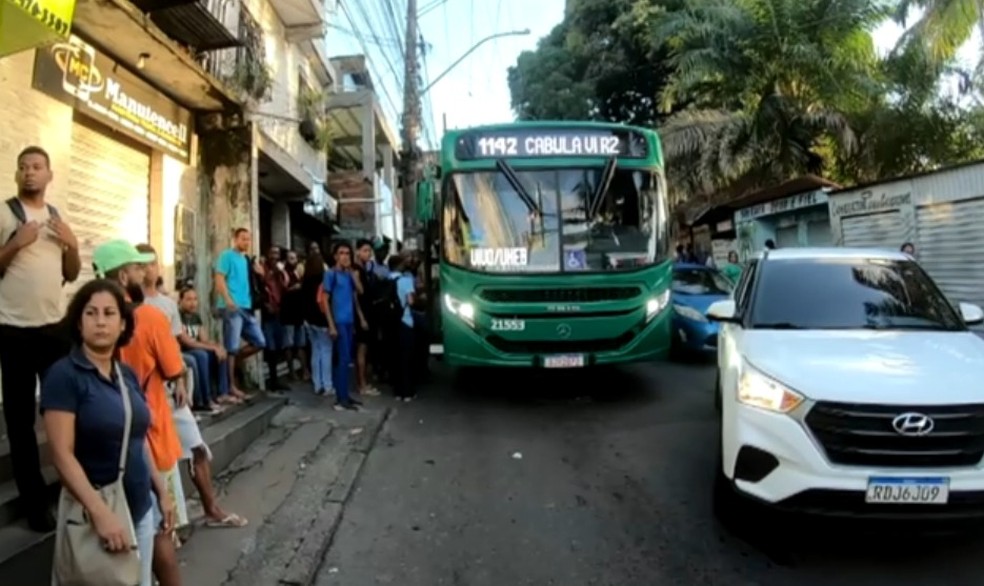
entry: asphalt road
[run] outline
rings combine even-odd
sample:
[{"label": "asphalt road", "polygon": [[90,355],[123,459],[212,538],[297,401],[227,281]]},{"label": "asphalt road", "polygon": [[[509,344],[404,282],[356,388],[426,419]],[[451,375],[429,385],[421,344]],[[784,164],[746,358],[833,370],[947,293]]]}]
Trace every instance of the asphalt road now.
[{"label": "asphalt road", "polygon": [[[720,585],[805,586],[979,585],[984,541],[966,538],[944,541],[892,540],[887,537],[856,537],[835,533],[783,556],[749,544],[721,528],[712,518],[709,493],[716,437],[712,398],[713,369],[706,364],[639,365],[600,373],[577,372],[567,376],[478,376],[453,389],[447,373],[438,372],[436,382],[423,390],[420,401],[397,407],[373,450],[315,582],[319,586],[366,586],[385,583],[403,586],[548,586]],[[799,544],[808,530],[790,526],[780,541]]]}]

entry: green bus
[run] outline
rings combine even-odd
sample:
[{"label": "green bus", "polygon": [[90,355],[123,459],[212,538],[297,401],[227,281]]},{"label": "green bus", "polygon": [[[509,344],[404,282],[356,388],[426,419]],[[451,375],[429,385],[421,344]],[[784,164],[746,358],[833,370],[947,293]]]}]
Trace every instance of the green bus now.
[{"label": "green bus", "polygon": [[440,186],[434,212],[439,255],[437,272],[442,344],[433,348],[451,366],[573,368],[663,359],[671,344],[671,265],[667,193],[659,135],[650,130],[615,124],[584,122],[520,122],[450,131],[444,135],[436,176]]}]

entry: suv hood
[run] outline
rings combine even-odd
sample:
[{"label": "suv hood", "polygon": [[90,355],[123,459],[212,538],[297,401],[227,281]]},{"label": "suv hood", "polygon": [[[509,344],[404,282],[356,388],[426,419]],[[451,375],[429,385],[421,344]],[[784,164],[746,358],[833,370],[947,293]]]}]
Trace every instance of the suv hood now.
[{"label": "suv hood", "polygon": [[765,374],[814,400],[843,402],[922,405],[945,403],[984,403],[984,340],[970,332],[886,331],[801,331],[745,330],[743,344],[744,358]]}]

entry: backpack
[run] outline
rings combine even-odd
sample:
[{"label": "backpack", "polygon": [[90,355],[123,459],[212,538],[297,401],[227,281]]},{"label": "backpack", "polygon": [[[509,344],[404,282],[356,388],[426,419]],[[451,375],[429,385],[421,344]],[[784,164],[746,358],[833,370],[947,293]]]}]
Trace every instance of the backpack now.
[{"label": "backpack", "polygon": [[397,283],[397,279],[388,278],[386,279],[380,279],[377,283],[373,305],[374,311],[381,323],[390,324],[399,323],[402,319],[406,305],[399,298]]},{"label": "backpack", "polygon": [[[17,221],[19,228],[28,222],[27,215],[22,203],[19,198],[15,196],[6,200],[6,204]],[[52,204],[46,204],[47,209],[51,218],[60,219],[60,215],[57,209]],[[8,244],[16,235],[16,231],[10,235],[7,241]],[[0,272],[0,278],[3,278],[3,272]]]}]

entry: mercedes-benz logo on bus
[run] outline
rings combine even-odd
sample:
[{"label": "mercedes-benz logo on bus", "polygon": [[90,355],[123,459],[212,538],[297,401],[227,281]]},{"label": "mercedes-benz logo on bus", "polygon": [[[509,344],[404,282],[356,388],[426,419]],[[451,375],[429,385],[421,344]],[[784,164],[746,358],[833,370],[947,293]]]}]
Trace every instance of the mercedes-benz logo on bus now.
[{"label": "mercedes-benz logo on bus", "polygon": [[572,332],[572,329],[570,325],[565,323],[561,323],[556,327],[556,332],[559,338],[569,338]]},{"label": "mercedes-benz logo on bus", "polygon": [[935,426],[933,419],[923,413],[909,412],[897,416],[892,421],[892,425],[896,432],[905,436],[925,436],[932,432]]}]

